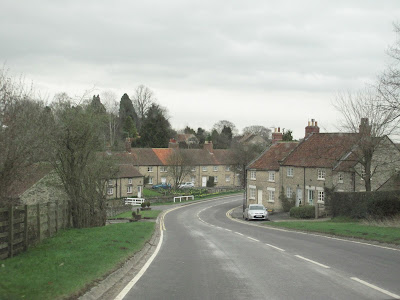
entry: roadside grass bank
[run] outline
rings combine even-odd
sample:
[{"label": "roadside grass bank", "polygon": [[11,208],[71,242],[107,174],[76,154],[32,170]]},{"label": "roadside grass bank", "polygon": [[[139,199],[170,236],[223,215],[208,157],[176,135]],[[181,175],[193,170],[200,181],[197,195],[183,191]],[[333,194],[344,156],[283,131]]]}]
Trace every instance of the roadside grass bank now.
[{"label": "roadside grass bank", "polygon": [[[153,206],[164,205],[171,205],[179,203],[185,203],[194,201],[202,199],[206,199],[218,197],[228,195],[239,194],[244,192],[242,191],[230,191],[228,192],[223,192],[207,194],[200,194],[192,193],[194,197],[194,199],[192,200],[185,200],[181,202],[176,202],[170,201],[166,202],[154,203],[151,204],[152,208]],[[191,195],[190,193],[187,195]]]},{"label": "roadside grass bank", "polygon": [[342,219],[315,222],[311,221],[300,221],[278,222],[267,222],[262,224],[268,226],[277,227],[300,230],[303,231],[324,233],[338,236],[356,238],[367,240],[400,245],[400,228],[392,227],[382,227],[367,225],[355,220]]},{"label": "roadside grass bank", "polygon": [[0,262],[0,299],[46,299],[77,298],[82,290],[96,280],[108,274],[136,252],[143,248],[144,244],[149,241],[155,229],[155,222],[135,222],[133,223],[124,223],[101,227],[63,230],[55,236],[45,240],[40,244],[17,256]]},{"label": "roadside grass bank", "polygon": [[[143,211],[140,211],[139,214],[142,215],[142,218],[147,218],[156,219],[158,216],[162,211],[160,210],[147,210]],[[114,217],[113,217],[109,219],[127,218],[132,218],[132,211],[128,211],[120,214]]]}]

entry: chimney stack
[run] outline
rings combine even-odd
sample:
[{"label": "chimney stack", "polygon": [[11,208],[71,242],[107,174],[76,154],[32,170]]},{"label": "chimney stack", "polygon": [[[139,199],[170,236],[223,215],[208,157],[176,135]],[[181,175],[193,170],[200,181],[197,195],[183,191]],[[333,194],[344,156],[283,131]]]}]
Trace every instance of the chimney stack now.
[{"label": "chimney stack", "polygon": [[126,138],[125,143],[125,148],[128,153],[131,153],[131,140],[130,138]]},{"label": "chimney stack", "polygon": [[305,139],[313,133],[319,133],[319,128],[317,124],[317,120],[316,122],[315,119],[311,119],[311,121],[308,121],[308,125],[305,129]]},{"label": "chimney stack", "polygon": [[371,131],[372,127],[373,126],[369,125],[369,119],[367,118],[361,118],[361,122],[359,126],[359,134],[363,136],[369,136],[371,135]]},{"label": "chimney stack", "polygon": [[208,142],[206,141],[204,144],[203,149],[208,150],[209,153],[213,153],[213,146],[212,141]]},{"label": "chimney stack", "polygon": [[284,133],[280,132],[280,127],[277,128],[276,127],[274,133],[272,133],[272,143],[274,144],[278,142],[278,141],[282,141],[283,139],[283,134]]},{"label": "chimney stack", "polygon": [[172,138],[173,139],[170,139],[168,148],[178,149],[179,147],[179,142],[178,144],[176,140]]}]

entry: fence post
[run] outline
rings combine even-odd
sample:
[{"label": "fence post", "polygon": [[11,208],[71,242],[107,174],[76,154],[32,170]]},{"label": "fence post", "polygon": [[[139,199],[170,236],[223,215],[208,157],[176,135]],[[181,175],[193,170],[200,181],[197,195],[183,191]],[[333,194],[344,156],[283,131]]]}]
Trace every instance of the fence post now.
[{"label": "fence post", "polygon": [[37,230],[39,243],[41,240],[41,227],[40,212],[40,204],[37,204]]},{"label": "fence post", "polygon": [[11,204],[9,212],[9,257],[13,258],[13,251],[14,233],[14,208]]},{"label": "fence post", "polygon": [[319,217],[319,203],[316,203],[315,206],[315,219],[318,219]]},{"label": "fence post", "polygon": [[58,204],[58,200],[56,200],[55,203],[55,231],[57,234],[58,230],[58,208],[59,208]]},{"label": "fence post", "polygon": [[51,225],[50,210],[50,204],[52,203],[48,202],[47,203],[47,219],[48,233],[48,237],[51,237]]},{"label": "fence post", "polygon": [[25,252],[28,248],[28,205],[25,205],[24,207],[25,211],[24,220],[24,250]]}]

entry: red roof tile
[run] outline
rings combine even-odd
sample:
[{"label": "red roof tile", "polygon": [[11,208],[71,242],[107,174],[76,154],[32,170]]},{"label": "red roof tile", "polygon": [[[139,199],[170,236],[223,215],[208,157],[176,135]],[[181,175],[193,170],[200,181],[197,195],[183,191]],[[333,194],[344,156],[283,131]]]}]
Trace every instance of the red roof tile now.
[{"label": "red roof tile", "polygon": [[279,170],[279,161],[283,160],[299,143],[297,142],[279,142],[281,143],[276,143],[272,145],[265,151],[253,162],[247,167],[250,169],[254,169],[275,170]]}]

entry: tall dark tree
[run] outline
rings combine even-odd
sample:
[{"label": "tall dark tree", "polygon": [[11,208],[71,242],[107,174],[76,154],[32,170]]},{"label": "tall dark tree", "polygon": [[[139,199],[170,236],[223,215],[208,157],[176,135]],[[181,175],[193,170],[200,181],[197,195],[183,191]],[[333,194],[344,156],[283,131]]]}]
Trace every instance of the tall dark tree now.
[{"label": "tall dark tree", "polygon": [[194,135],[196,134],[195,130],[191,128],[188,126],[186,126],[184,130],[184,133],[187,134],[194,134]]},{"label": "tall dark tree", "polygon": [[125,93],[121,98],[119,112],[119,117],[121,126],[120,127],[122,128],[124,123],[125,123],[127,117],[131,117],[132,119],[135,123],[136,128],[137,128],[138,122],[138,117],[131,100],[127,94]]},{"label": "tall dark tree", "polygon": [[143,147],[160,148],[168,147],[169,140],[172,133],[172,129],[170,124],[168,120],[165,115],[165,109],[156,104],[152,104],[148,110],[144,121],[142,125],[140,136],[139,145]]},{"label": "tall dark tree", "polygon": [[206,140],[207,135],[206,131],[202,128],[200,126],[197,130],[196,134],[195,132],[196,137],[198,140],[200,145],[203,145],[204,144]]},{"label": "tall dark tree", "polygon": [[284,140],[282,141],[293,141],[292,131],[291,130],[287,130],[283,135],[282,139]]},{"label": "tall dark tree", "polygon": [[131,117],[129,116],[125,119],[124,128],[123,126],[124,133],[124,137],[127,138],[136,138],[138,135],[135,124]]},{"label": "tall dark tree", "polygon": [[94,112],[100,114],[105,114],[106,112],[106,110],[104,106],[101,102],[100,100],[100,96],[98,94],[97,96],[93,95],[92,101],[90,102],[90,106],[89,106],[93,111]]}]

